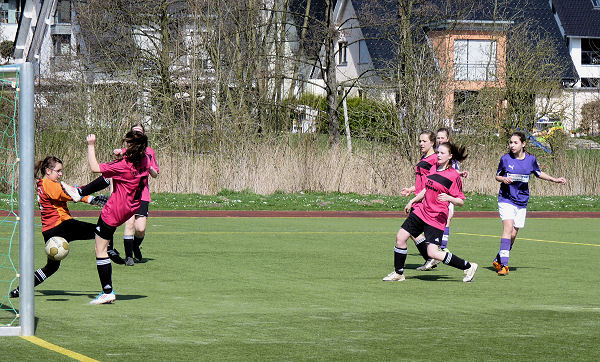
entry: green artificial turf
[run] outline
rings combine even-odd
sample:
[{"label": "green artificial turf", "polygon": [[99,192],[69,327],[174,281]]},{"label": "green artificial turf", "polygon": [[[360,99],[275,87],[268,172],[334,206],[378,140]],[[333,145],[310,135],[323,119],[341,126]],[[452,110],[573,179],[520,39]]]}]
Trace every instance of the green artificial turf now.
[{"label": "green artificial turf", "polygon": [[[600,328],[600,279],[594,264],[600,254],[600,244],[596,237],[598,221],[594,219],[528,219],[512,251],[509,276],[498,277],[490,264],[499,247],[500,219],[453,219],[449,248],[459,256],[481,264],[473,283],[462,283],[462,271],[443,265],[428,273],[413,270],[424,262],[410,243],[405,282],[384,283],[380,279],[393,270],[393,244],[401,219],[285,218],[150,218],[143,250],[147,262],[130,267],[113,265],[113,280],[118,299],[114,305],[89,306],[88,302],[100,291],[91,241],[73,241],[71,253],[56,274],[36,288],[36,337],[100,361],[194,360],[440,360],[537,360],[600,360],[597,332]],[[0,350],[1,360],[70,360],[64,356],[15,337],[1,337]],[[36,234],[36,268],[44,262],[41,236]]]}]

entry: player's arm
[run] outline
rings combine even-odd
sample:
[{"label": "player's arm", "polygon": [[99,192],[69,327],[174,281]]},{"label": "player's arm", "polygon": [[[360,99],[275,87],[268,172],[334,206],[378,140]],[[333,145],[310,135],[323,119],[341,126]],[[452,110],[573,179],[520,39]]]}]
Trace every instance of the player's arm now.
[{"label": "player's arm", "polygon": [[413,204],[420,201],[424,198],[426,191],[426,189],[424,189],[412,199],[409,201],[405,207],[405,212],[408,213],[411,211],[412,207]]},{"label": "player's arm", "polygon": [[563,177],[555,178],[549,175],[544,172],[540,172],[538,176],[540,179],[553,182],[555,183],[566,184],[566,179]]},{"label": "player's arm", "polygon": [[96,136],[93,134],[89,134],[86,139],[88,146],[88,152],[87,157],[88,161],[91,171],[95,173],[99,173],[101,172],[99,164],[96,157],[95,148]]},{"label": "player's arm", "polygon": [[447,201],[455,205],[456,206],[460,207],[464,205],[464,200],[458,197],[454,197],[448,194],[444,193],[440,193],[438,196],[438,200],[443,201]]},{"label": "player's arm", "polygon": [[157,178],[158,176],[158,172],[154,169],[155,168],[151,166],[149,169],[149,173],[153,178]]},{"label": "player's arm", "polygon": [[500,175],[496,175],[495,178],[497,182],[508,184],[512,183],[512,179],[509,177],[502,176]]},{"label": "player's arm", "polygon": [[415,188],[414,184],[412,187],[407,188],[403,188],[400,193],[402,197],[403,196],[407,196],[415,192]]}]

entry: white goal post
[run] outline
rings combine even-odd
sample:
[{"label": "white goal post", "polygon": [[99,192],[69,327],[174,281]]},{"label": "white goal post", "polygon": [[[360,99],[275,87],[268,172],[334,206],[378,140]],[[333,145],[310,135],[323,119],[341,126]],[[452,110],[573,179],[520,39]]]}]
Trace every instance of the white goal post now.
[{"label": "white goal post", "polygon": [[34,307],[34,199],[34,71],[32,63],[27,62],[23,64],[0,66],[0,72],[7,78],[14,77],[18,82],[18,145],[18,161],[19,175],[18,184],[19,196],[18,215],[17,220],[19,229],[19,287],[20,291],[19,306],[19,326],[10,326],[0,327],[0,336],[33,336],[35,330]]}]

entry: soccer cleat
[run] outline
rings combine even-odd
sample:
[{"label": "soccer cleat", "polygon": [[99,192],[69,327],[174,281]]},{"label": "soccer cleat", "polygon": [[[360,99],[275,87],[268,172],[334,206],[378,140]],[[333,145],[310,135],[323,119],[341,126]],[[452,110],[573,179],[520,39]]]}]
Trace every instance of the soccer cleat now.
[{"label": "soccer cleat", "polygon": [[110,249],[108,250],[107,251],[108,255],[112,262],[116,263],[114,264],[118,264],[122,265],[125,264],[125,260],[120,256],[118,251],[115,249]]},{"label": "soccer cleat", "polygon": [[403,281],[405,280],[405,276],[403,274],[399,274],[395,271],[393,272],[392,272],[382,279],[384,281]]},{"label": "soccer cleat", "polygon": [[20,294],[19,291],[19,287],[17,287],[17,288],[11,291],[10,290],[9,297],[12,298],[18,298]]},{"label": "soccer cleat", "polygon": [[127,266],[134,266],[134,259],[131,257],[126,257],[125,264]]},{"label": "soccer cleat", "polygon": [[493,264],[493,267],[497,270],[495,271],[500,271],[502,269],[502,265],[498,262],[495,259],[492,264]]},{"label": "soccer cleat", "polygon": [[98,195],[94,196],[90,196],[89,204],[102,207],[107,203],[108,199],[109,198],[105,195]]},{"label": "soccer cleat", "polygon": [[101,292],[94,300],[90,301],[90,304],[95,304],[93,305],[102,304],[109,304],[116,300],[116,296],[113,290],[112,292],[107,294]]},{"label": "soccer cleat", "polygon": [[416,270],[423,271],[431,270],[437,267],[437,266],[440,262],[439,260],[435,259],[428,259],[425,264],[421,266],[416,268]]},{"label": "soccer cleat", "polygon": [[474,276],[475,273],[478,267],[478,264],[474,263],[470,263],[471,265],[471,267],[470,268],[465,270],[464,273],[463,283],[464,282],[470,282],[473,280]]},{"label": "soccer cleat", "polygon": [[76,188],[61,181],[61,184],[66,193],[71,197],[74,202],[78,202],[81,200],[81,196]]},{"label": "soccer cleat", "polygon": [[498,275],[500,276],[504,276],[508,274],[509,272],[509,267],[507,266],[502,266],[500,270],[498,271]]}]

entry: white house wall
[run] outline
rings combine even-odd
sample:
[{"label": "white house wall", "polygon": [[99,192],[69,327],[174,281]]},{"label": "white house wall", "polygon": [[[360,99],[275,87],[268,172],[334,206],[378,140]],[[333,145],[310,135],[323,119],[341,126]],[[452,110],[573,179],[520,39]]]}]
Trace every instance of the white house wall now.
[{"label": "white house wall", "polygon": [[559,93],[549,98],[539,97],[536,100],[536,108],[540,113],[540,115],[548,115],[554,118],[561,119],[563,125],[567,131],[576,129],[580,126],[582,118],[582,106],[590,102],[600,100],[600,89],[584,88],[579,88],[575,87],[562,89]]},{"label": "white house wall", "polygon": [[[336,22],[340,27],[340,37],[338,41],[347,41],[346,65],[338,64],[336,70],[336,76],[338,84],[342,85],[347,84],[349,85],[353,83],[361,76],[359,84],[366,85],[370,82],[369,77],[365,72],[371,71],[373,67],[370,53],[366,58],[366,62],[360,63],[360,41],[365,39],[359,22],[356,18],[356,13],[351,1],[340,1],[340,7],[336,16]],[[351,97],[358,95],[358,89],[354,88],[350,93]],[[336,44],[336,63],[338,63],[339,55],[339,49]]]},{"label": "white house wall", "polygon": [[[581,38],[569,37],[569,52],[578,73],[580,78],[600,78],[600,65],[581,65],[582,58],[581,53]],[[580,82],[575,86],[580,86]]]}]

